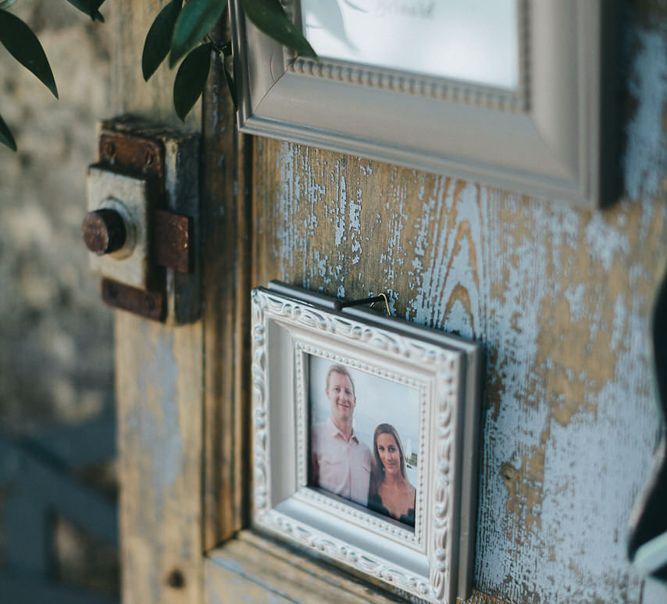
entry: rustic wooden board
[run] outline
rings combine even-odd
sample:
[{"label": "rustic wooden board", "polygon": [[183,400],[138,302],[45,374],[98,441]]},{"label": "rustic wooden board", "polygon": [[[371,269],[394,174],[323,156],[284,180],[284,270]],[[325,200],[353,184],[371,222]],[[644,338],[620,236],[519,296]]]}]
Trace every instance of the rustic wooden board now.
[{"label": "rustic wooden board", "polygon": [[201,528],[203,520],[201,506],[201,436],[202,414],[201,387],[203,382],[201,357],[202,337],[200,325],[175,328],[165,327],[119,311],[116,315],[116,377],[121,488],[120,511],[123,588],[123,602],[128,604],[154,602],[179,604],[201,602]]},{"label": "rustic wooden board", "polygon": [[255,604],[293,602],[308,604],[365,604],[370,601],[379,604],[402,601],[381,595],[361,581],[355,580],[325,564],[314,561],[289,548],[283,547],[249,532],[240,533],[238,539],[231,541],[211,556],[206,564],[205,577],[207,604],[220,604],[228,602],[251,602]]},{"label": "rustic wooden board", "polygon": [[[202,477],[201,473],[203,408],[203,332],[201,323],[175,328],[140,319],[124,312],[115,312],[116,363],[116,387],[118,410],[119,469],[121,484],[120,517],[121,535],[122,594],[124,603],[192,604],[201,602],[202,568]],[[114,95],[110,109],[114,115],[130,112],[164,123],[178,123],[171,105],[171,72],[163,66],[148,85],[142,80],[140,60],[145,34],[163,2],[119,0],[109,5],[108,25],[113,28],[112,74]],[[188,123],[197,124],[198,117],[195,113]]]},{"label": "rustic wooden board", "polygon": [[[204,122],[206,156],[204,206],[209,222],[205,243],[204,323],[173,330],[117,312],[116,334],[124,588],[124,602],[189,603],[220,600],[247,587],[247,601],[281,601],[276,586],[291,584],[293,601],[306,601],[322,584],[303,557],[285,558],[279,549],[263,555],[264,542],[245,537],[224,547],[226,562],[207,564],[207,596],[201,590],[203,551],[229,536],[244,523],[245,438],[247,402],[247,291],[274,278],[348,298],[388,291],[394,315],[483,341],[487,355],[474,602],[620,602],[658,604],[665,591],[634,576],[627,563],[624,543],[630,508],[647,475],[659,427],[646,334],[652,296],[667,261],[667,218],[664,207],[666,163],[664,106],[667,99],[666,16],[659,0],[640,2],[642,18],[625,29],[634,51],[628,79],[637,105],[627,121],[627,151],[623,162],[628,197],[607,211],[594,213],[513,195],[468,183],[293,145],[257,140],[253,163],[253,209],[250,217],[242,195],[244,144],[218,138],[230,133],[231,123],[216,103],[221,83],[212,80]],[[169,72],[162,69],[148,87],[141,79],[139,59],[145,33],[161,2],[116,0],[108,20],[115,33],[113,112],[132,111],[172,121]],[[183,587],[169,587],[168,578],[175,569],[183,573]],[[331,598],[352,588],[342,579],[332,587]],[[297,561],[312,583],[293,569]]]},{"label": "rustic wooden board", "polygon": [[474,601],[487,596],[513,602],[647,602],[649,590],[629,566],[625,549],[628,522],[634,499],[646,480],[660,427],[647,335],[652,299],[667,262],[667,218],[664,207],[666,66],[665,37],[639,26],[626,32],[635,45],[629,76],[637,107],[627,120],[628,140],[624,171],[628,195],[608,210],[591,212],[556,203],[527,198],[464,182],[296,145],[265,140],[255,142],[253,286],[275,278],[350,300],[384,291],[390,295],[393,315],[481,341],[486,349],[485,384]]},{"label": "rustic wooden board", "polygon": [[[200,211],[203,296],[202,321],[175,329],[145,322],[123,313],[116,313],[117,386],[122,490],[121,509],[123,592],[125,602],[201,602],[203,553],[230,536],[243,524],[247,457],[243,449],[247,427],[244,403],[249,364],[243,361],[248,352],[249,274],[249,212],[243,174],[249,147],[235,132],[235,117],[218,64],[213,67],[202,111],[197,107],[187,119],[185,128],[202,127],[202,195]],[[136,113],[158,122],[179,125],[170,101],[174,73],[163,65],[147,85],[141,77],[140,60],[144,37],[155,15],[166,2],[121,0],[115,4],[110,21],[114,30],[114,113]],[[169,586],[169,577],[177,569],[184,579],[184,586]],[[160,506],[144,506],[146,501],[160,502]]]},{"label": "rustic wooden board", "polygon": [[249,421],[247,390],[250,365],[250,313],[249,300],[250,232],[250,202],[246,183],[250,166],[250,139],[237,134],[235,112],[220,66],[215,64],[204,100],[202,153],[204,158],[202,206],[203,276],[203,318],[205,354],[204,491],[205,522],[204,529],[204,549],[211,549],[234,534],[246,523],[249,457],[246,450]]}]

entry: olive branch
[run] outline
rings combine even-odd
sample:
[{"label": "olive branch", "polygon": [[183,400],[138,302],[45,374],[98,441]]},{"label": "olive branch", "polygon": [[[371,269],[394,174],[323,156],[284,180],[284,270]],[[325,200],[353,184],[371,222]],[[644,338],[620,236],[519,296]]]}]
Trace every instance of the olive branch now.
[{"label": "olive branch", "polygon": [[[232,61],[232,43],[228,41],[219,45],[209,33],[224,15],[228,12],[228,0],[171,0],[158,13],[148,31],[144,43],[141,68],[144,79],[148,81],[167,58],[170,69],[178,67],[173,87],[173,105],[179,118],[183,121],[203,92],[214,56],[218,55],[221,61],[226,81],[235,106],[237,102],[237,84],[241,74],[235,74]],[[27,24],[8,10],[17,0],[0,0],[0,42],[21,65],[32,73],[58,98],[57,86],[46,54],[38,38]],[[317,59],[317,55],[303,35],[287,15],[279,0],[241,0],[241,5],[248,19],[262,32],[301,55]],[[100,8],[106,0],[65,0],[95,21],[104,22]],[[17,146],[10,128],[0,114],[0,143],[16,152]]]}]

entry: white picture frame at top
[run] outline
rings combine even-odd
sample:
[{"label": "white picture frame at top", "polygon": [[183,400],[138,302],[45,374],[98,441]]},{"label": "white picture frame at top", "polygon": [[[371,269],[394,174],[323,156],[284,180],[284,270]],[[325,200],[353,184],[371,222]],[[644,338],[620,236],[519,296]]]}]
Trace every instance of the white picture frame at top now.
[{"label": "white picture frame at top", "polygon": [[[421,61],[417,49],[432,29],[428,23],[440,6],[467,4],[465,0],[306,0],[283,0],[284,7],[314,44],[333,56],[320,55],[320,61],[299,57],[259,31],[243,15],[240,0],[231,0],[233,39],[240,73],[238,120],[243,132],[311,145],[496,186],[511,191],[593,207],[612,202],[619,191],[617,105],[618,71],[617,0],[501,0],[510,6],[512,18],[480,19],[485,3],[494,7],[500,0],[468,0],[478,8],[461,24],[472,32],[458,47],[425,45],[461,58],[434,69],[432,61]],[[369,9],[376,6],[378,25],[383,25],[388,5],[400,13],[391,23],[394,28],[414,17],[415,5],[424,5],[422,25],[413,26],[410,40],[394,35],[396,47],[410,47],[413,53],[403,61],[397,49],[380,52],[369,46],[354,46],[352,18],[363,13],[363,24],[370,23]],[[326,43],[318,33],[330,20],[329,30],[340,38],[348,28],[354,53]],[[498,40],[498,77],[482,70],[486,57],[495,58],[489,39]],[[317,6],[323,7],[314,23],[310,15]],[[303,23],[303,7],[310,21]]]},{"label": "white picture frame at top", "polygon": [[[480,404],[480,346],[465,340],[357,308],[341,308],[337,300],[274,282],[267,287],[252,290],[253,478],[253,525],[390,589],[435,604],[452,604],[470,593],[473,564],[476,509],[477,459]],[[337,431],[341,424],[335,408],[348,405],[351,432],[346,440]],[[337,480],[326,482],[323,470],[326,464],[335,473],[341,471],[351,490]],[[410,499],[400,511],[392,512],[390,499],[400,492]],[[343,383],[351,400],[341,402],[333,391]]]}]

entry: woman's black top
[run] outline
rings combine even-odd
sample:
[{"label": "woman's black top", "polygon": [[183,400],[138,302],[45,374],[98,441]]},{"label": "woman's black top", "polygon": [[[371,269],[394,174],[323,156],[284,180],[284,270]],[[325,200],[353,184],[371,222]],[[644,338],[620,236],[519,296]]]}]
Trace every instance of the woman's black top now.
[{"label": "woman's black top", "polygon": [[[394,518],[383,504],[378,492],[374,493],[369,493],[368,508],[378,513]],[[415,507],[409,509],[407,513],[399,517],[398,521],[412,527],[415,527]]]}]

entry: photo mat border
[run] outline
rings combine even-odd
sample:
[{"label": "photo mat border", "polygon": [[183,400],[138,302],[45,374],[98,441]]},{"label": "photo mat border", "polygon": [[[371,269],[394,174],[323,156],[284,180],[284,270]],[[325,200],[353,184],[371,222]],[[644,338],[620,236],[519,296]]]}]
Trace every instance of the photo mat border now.
[{"label": "photo mat border", "polygon": [[[283,70],[299,74],[389,91],[429,97],[440,100],[511,112],[527,112],[530,107],[530,0],[517,0],[517,59],[518,85],[514,90],[481,83],[393,69],[361,63],[355,63],[322,56],[319,61],[302,57],[288,47],[284,49]],[[303,32],[300,0],[281,0],[286,11]]]},{"label": "photo mat border", "polygon": [[[312,345],[299,339],[295,339],[297,450],[302,453],[298,456],[297,483],[299,487],[298,496],[323,508],[337,512],[342,518],[346,518],[355,522],[362,521],[362,525],[375,527],[378,531],[396,539],[401,539],[425,551],[425,528],[424,524],[425,510],[425,478],[428,462],[426,455],[427,427],[427,383],[410,378],[396,372],[383,370],[374,365],[337,352]],[[336,363],[416,389],[419,394],[419,458],[417,494],[415,505],[415,530],[401,527],[399,522],[393,523],[391,519],[366,509],[359,509],[348,502],[344,503],[322,493],[308,485],[309,427],[311,429],[309,392],[310,376],[306,376],[305,359],[310,355]]]},{"label": "photo mat border", "polygon": [[[435,344],[433,334],[420,338],[414,334],[414,326],[401,335],[399,321],[395,331],[334,310],[324,297],[305,293],[306,300],[298,298],[300,290],[294,289],[294,297],[285,294],[291,289],[287,286],[276,284],[281,293],[261,288],[253,290],[252,298],[254,481],[253,522],[256,526],[386,583],[393,587],[432,603],[455,603],[457,596],[466,598],[470,586],[461,582],[461,577],[470,577],[470,551],[464,547],[460,549],[460,539],[465,538],[470,545],[474,536],[470,532],[471,517],[466,518],[466,535],[460,535],[460,508],[462,479],[461,438],[465,413],[461,407],[468,398],[462,390],[471,383],[464,369],[466,359],[465,346],[457,346],[455,338],[451,347]],[[296,480],[291,497],[272,506],[271,416],[286,405],[294,410],[294,356],[280,362],[290,364],[291,388],[280,382],[281,394],[271,393],[272,378],[269,357],[292,346],[291,333],[297,330],[365,352],[371,352],[432,370],[435,375],[434,427],[429,444],[432,467],[423,496],[430,499],[430,517],[425,521],[427,552],[423,558],[426,572],[418,572],[396,561],[404,560],[408,548],[394,543],[388,557],[377,555],[337,537],[337,528],[321,523],[314,507],[294,496],[298,490]],[[364,539],[384,539],[373,526],[369,526],[362,532]],[[292,460],[296,477],[296,454]],[[321,298],[322,305],[310,303]],[[438,338],[446,340],[446,336],[438,334]]]}]

